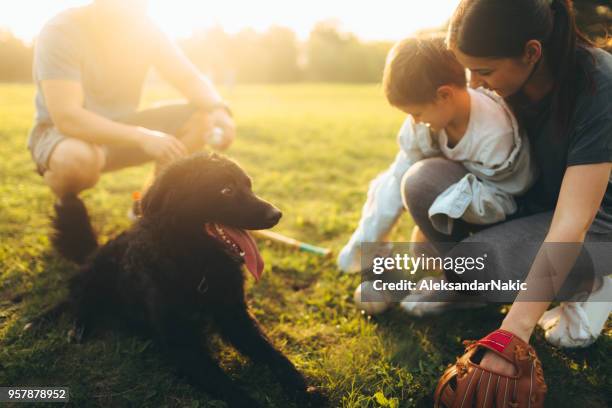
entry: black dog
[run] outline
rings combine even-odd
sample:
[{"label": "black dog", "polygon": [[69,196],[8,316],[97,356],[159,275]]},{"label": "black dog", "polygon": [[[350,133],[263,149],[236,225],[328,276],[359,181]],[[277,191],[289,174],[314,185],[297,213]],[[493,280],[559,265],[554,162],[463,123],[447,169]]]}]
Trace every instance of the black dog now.
[{"label": "black dog", "polygon": [[203,333],[203,322],[210,322],[227,342],[256,362],[268,365],[286,392],[299,401],[307,402],[308,394],[305,379],[284,355],[273,347],[247,309],[244,292],[243,264],[258,279],[264,267],[254,242],[244,230],[266,229],[275,225],[281,217],[281,212],[271,204],[257,197],[251,190],[251,180],[235,163],[219,155],[198,154],[181,160],[170,166],[159,176],[141,202],[141,218],[128,230],[99,248],[84,205],[76,196],[67,196],[56,207],[54,246],[65,257],[82,265],[80,271],[70,282],[70,299],[55,311],[69,309],[76,315],[75,338],[79,341],[102,314],[121,317],[152,331],[170,357],[193,384],[236,407],[250,407],[259,405],[232,382],[213,359],[203,340],[209,333]]}]

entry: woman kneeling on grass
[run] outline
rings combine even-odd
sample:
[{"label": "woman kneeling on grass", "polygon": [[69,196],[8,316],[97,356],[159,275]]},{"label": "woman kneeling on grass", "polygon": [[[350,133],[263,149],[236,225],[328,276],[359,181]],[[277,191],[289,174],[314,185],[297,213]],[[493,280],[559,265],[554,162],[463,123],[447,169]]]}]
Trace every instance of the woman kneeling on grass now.
[{"label": "woman kneeling on grass", "polygon": [[[463,0],[453,17],[449,31],[448,44],[462,64],[471,71],[472,86],[481,85],[494,90],[510,104],[529,137],[540,176],[533,188],[520,200],[519,213],[506,222],[484,229],[476,227],[460,236],[440,234],[431,223],[426,211],[438,195],[464,175],[466,170],[457,164],[441,158],[427,159],[407,172],[402,185],[407,207],[426,238],[438,249],[445,247],[440,243],[456,242],[492,243],[505,242],[503,252],[489,253],[488,279],[515,279],[518,270],[526,272],[520,278],[528,283],[536,282],[554,255],[562,265],[554,265],[557,275],[556,288],[562,283],[570,269],[580,269],[582,256],[578,256],[584,243],[612,243],[612,56],[589,42],[577,31],[571,0]],[[566,302],[545,314],[553,295],[537,298],[520,292],[500,327],[528,342],[538,321],[547,330],[546,339],[559,346],[588,346],[602,332],[612,304],[609,297],[599,302]],[[611,270],[600,267],[602,260],[595,256],[587,260],[596,277],[589,297],[609,291]],[[514,366],[495,353],[488,352],[481,361],[480,367],[509,375],[513,374]],[[420,302],[419,315],[440,311],[440,303]],[[527,242],[545,244],[530,257],[521,252]],[[456,281],[471,278],[446,271],[447,279]],[[455,246],[446,256],[460,256],[461,246]],[[405,300],[417,302],[421,295],[413,294]],[[575,243],[570,248],[551,243]],[[564,324],[566,332],[557,332]]]}]

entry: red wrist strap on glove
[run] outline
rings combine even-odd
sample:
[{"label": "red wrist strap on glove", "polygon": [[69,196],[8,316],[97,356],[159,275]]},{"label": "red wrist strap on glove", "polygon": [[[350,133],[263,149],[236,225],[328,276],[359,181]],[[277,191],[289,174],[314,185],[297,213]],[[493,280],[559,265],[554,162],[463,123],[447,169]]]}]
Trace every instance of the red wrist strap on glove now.
[{"label": "red wrist strap on glove", "polygon": [[[543,407],[544,398],[547,390],[540,362],[533,348],[511,332],[503,330],[497,330],[477,341],[466,341],[466,353],[457,359],[456,363],[449,366],[442,376],[435,391],[435,407],[458,408],[470,407],[537,408]],[[492,351],[515,366],[517,372],[516,376],[507,376],[493,372],[479,366],[479,362],[486,350]]]}]

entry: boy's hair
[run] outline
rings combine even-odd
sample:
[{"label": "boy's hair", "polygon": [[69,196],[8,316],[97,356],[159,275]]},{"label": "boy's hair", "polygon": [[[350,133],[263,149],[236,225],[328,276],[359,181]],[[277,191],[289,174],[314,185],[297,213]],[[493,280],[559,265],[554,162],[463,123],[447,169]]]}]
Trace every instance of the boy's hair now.
[{"label": "boy's hair", "polygon": [[458,87],[465,88],[467,84],[465,70],[457,60],[451,51],[447,49],[443,38],[431,38],[425,39],[409,38],[401,41],[394,45],[388,55],[383,76],[383,85],[386,97],[391,105],[397,107],[409,104],[421,104],[430,103],[435,100],[437,89],[444,85],[454,85]]}]

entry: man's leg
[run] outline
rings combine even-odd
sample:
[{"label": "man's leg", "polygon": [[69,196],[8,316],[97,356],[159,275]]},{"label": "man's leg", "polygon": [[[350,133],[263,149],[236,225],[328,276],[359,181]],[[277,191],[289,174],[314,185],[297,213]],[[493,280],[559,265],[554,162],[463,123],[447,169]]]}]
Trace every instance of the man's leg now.
[{"label": "man's leg", "polygon": [[[115,170],[144,163],[151,160],[141,149],[133,147],[106,146],[102,147],[77,139],[63,136],[52,126],[38,132],[31,141],[30,146],[33,158],[41,175],[54,194],[60,199],[68,193],[77,194],[84,190],[95,186],[102,172]],[[205,145],[205,138],[210,130],[207,115],[188,104],[174,104],[139,112],[121,121],[125,123],[141,126],[171,134],[182,140],[190,153],[200,150]],[[157,163],[155,174],[159,172],[163,164]],[[147,188],[154,177],[150,177],[145,184]]]},{"label": "man's leg", "polygon": [[56,196],[61,199],[64,196],[69,193],[77,194],[86,189],[93,187],[97,182],[99,178],[105,162],[105,156],[101,148],[83,141],[71,138],[64,138],[54,148],[48,160],[48,163],[43,175],[45,182],[51,189]]}]

